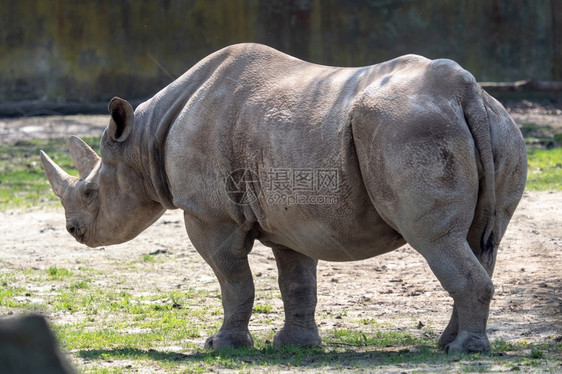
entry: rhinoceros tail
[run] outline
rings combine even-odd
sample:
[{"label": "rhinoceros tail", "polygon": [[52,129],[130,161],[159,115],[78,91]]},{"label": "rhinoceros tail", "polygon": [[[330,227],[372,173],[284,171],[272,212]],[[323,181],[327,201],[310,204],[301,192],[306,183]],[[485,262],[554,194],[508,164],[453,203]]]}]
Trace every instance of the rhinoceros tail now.
[{"label": "rhinoceros tail", "polygon": [[465,118],[473,138],[477,152],[477,160],[479,176],[479,191],[478,200],[468,240],[473,250],[478,250],[478,252],[487,252],[493,249],[495,245],[493,229],[496,217],[495,171],[491,137],[490,123],[484,102],[482,90],[474,78],[470,73],[466,72],[465,81],[466,90],[462,102],[463,109]]}]

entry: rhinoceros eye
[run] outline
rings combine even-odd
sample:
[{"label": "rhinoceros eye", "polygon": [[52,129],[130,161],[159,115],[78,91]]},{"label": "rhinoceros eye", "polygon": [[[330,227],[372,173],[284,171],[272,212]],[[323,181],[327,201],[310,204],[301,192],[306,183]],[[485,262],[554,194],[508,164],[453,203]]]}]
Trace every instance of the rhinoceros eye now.
[{"label": "rhinoceros eye", "polygon": [[89,185],[87,186],[86,186],[83,192],[83,196],[85,200],[89,201],[96,197],[97,192],[97,188],[93,185]]}]

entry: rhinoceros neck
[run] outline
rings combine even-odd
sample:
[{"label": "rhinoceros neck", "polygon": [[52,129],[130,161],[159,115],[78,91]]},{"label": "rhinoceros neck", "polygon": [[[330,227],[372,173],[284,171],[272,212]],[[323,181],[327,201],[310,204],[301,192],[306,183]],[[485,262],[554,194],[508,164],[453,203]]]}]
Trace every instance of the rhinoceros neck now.
[{"label": "rhinoceros neck", "polygon": [[169,129],[173,120],[169,118],[173,113],[164,113],[159,115],[158,111],[142,109],[136,111],[135,116],[135,143],[139,145],[131,149],[135,154],[130,157],[139,161],[138,164],[145,186],[145,190],[151,199],[158,202],[166,209],[173,209],[176,207],[172,203],[172,196],[169,189],[168,179],[165,171],[164,158],[164,150]]},{"label": "rhinoceros neck", "polygon": [[150,176],[145,178],[146,188],[155,200],[162,204],[166,209],[175,209],[172,198],[165,166],[165,151],[168,132],[178,116],[192,96],[197,90],[228,57],[228,51],[219,51],[198,63],[186,73],[159,92],[152,98],[140,105],[135,112],[135,131],[138,138],[136,140],[140,145],[137,150],[140,154],[134,156],[141,160],[140,167],[144,176]]},{"label": "rhinoceros neck", "polygon": [[162,125],[157,127],[156,130],[150,139],[148,148],[150,173],[152,184],[161,204],[167,209],[174,209],[175,207],[172,202],[172,196],[169,187],[168,179],[165,171],[164,158],[164,152],[166,140],[171,123],[163,123]]}]

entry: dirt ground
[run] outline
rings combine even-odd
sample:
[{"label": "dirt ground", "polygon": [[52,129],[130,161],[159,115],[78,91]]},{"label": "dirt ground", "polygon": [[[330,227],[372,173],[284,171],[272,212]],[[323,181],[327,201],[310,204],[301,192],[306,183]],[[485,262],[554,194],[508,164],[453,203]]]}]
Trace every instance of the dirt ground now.
[{"label": "dirt ground", "polygon": [[[492,305],[488,327],[490,340],[502,339],[512,342],[560,341],[562,337],[562,222],[562,192],[525,192],[525,193],[502,242],[494,276],[496,291]],[[96,250],[78,244],[66,233],[62,208],[57,210],[0,211],[0,251],[3,263],[22,269],[30,267],[69,266],[83,260],[100,267],[163,249],[177,258],[177,262],[166,262],[166,269],[156,277],[148,277],[144,274],[129,273],[126,282],[139,293],[149,289],[168,289],[172,285],[188,282],[204,284],[218,293],[218,285],[210,269],[197,254],[187,238],[180,211],[169,211],[156,223],[137,238],[127,243]],[[408,245],[390,253],[364,261],[351,263],[320,263],[318,272],[319,294],[318,314],[324,317],[319,320],[321,331],[346,327],[346,319],[367,318],[390,323],[398,328],[413,328],[420,323],[439,332],[448,321],[452,303],[421,256]],[[60,137],[72,134],[99,135],[107,123],[108,116],[67,116],[21,119],[0,119],[0,142],[5,143],[32,138]],[[257,243],[250,257],[251,265],[256,281],[258,303],[262,293],[277,291],[276,279],[276,266],[270,250]],[[512,114],[517,121],[526,121],[531,116],[534,121],[548,121],[549,126],[562,127],[561,113],[537,110],[533,112],[512,110]],[[251,330],[272,329],[271,325],[251,325]],[[270,300],[274,306],[281,308],[281,300]],[[281,327],[281,315],[275,326]]]},{"label": "dirt ground", "polygon": [[[562,230],[560,216],[562,209],[562,193],[526,192],[501,245],[494,277],[496,289],[488,326],[490,340],[501,339],[512,341],[523,339],[530,342],[562,338],[562,274],[559,267],[562,262]],[[219,291],[211,270],[195,252],[188,240],[183,225],[181,211],[169,211],[156,223],[133,241],[99,250],[90,249],[75,242],[66,233],[62,210],[22,212],[15,211],[0,212],[0,248],[3,262],[22,269],[33,267],[47,268],[51,266],[70,267],[86,261],[103,270],[106,264],[118,263],[160,250],[166,250],[178,257],[177,263],[167,263],[167,270],[154,279],[147,279],[146,274],[128,274],[128,281],[137,293],[152,289],[167,289],[172,285],[193,281],[208,284],[210,289]],[[332,316],[361,314],[366,318],[374,318],[381,322],[403,320],[408,324],[417,324],[419,320],[425,325],[432,325],[438,331],[447,324],[452,303],[422,257],[408,245],[393,252],[364,261],[347,263],[320,262],[318,271],[319,297],[318,313]],[[260,244],[256,244],[250,258],[252,270],[256,278],[258,301],[261,293],[276,289],[276,266],[270,250]],[[340,328],[345,323],[344,319],[329,318],[319,322],[322,329]]]}]

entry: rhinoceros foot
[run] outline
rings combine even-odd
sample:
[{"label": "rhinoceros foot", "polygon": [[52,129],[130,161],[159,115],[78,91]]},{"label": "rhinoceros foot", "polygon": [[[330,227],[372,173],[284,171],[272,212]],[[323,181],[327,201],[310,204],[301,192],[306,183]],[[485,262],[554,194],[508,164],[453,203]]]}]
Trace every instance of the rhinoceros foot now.
[{"label": "rhinoceros foot", "polygon": [[321,339],[318,333],[317,327],[313,329],[293,328],[283,328],[276,334],[273,340],[273,346],[317,346],[321,345]]},{"label": "rhinoceros foot", "polygon": [[220,349],[229,348],[250,347],[254,345],[253,340],[248,330],[227,330],[225,331],[220,331],[208,338],[205,343],[205,348]]},{"label": "rhinoceros foot", "polygon": [[445,346],[445,351],[447,354],[458,353],[475,353],[488,352],[491,350],[489,340],[485,334],[481,334],[471,333],[466,331],[462,331],[453,342]]},{"label": "rhinoceros foot", "polygon": [[450,344],[457,338],[457,332],[452,330],[453,329],[446,328],[443,332],[439,339],[438,344],[440,348],[444,349]]}]

